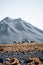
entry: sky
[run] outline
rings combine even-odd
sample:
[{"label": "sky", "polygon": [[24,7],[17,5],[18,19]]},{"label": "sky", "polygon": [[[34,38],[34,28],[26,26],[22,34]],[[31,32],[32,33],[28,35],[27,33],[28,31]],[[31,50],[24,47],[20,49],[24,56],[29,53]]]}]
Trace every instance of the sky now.
[{"label": "sky", "polygon": [[13,18],[13,19],[17,18],[21,18],[27,22],[28,22],[33,25],[37,27],[42,30],[43,30],[43,0],[0,0],[0,22],[3,18],[8,17]]}]

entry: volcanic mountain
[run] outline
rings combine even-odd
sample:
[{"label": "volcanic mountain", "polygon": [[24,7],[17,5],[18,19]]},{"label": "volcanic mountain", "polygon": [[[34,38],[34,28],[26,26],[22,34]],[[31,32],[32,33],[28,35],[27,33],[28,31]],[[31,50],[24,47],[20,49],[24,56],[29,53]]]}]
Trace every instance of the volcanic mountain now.
[{"label": "volcanic mountain", "polygon": [[4,18],[4,19],[0,21],[0,43],[9,43],[20,42],[24,41],[25,42],[32,42],[30,41],[37,42],[43,42],[43,31],[35,27],[29,23],[26,22],[20,18],[16,19],[12,19],[8,17]]}]

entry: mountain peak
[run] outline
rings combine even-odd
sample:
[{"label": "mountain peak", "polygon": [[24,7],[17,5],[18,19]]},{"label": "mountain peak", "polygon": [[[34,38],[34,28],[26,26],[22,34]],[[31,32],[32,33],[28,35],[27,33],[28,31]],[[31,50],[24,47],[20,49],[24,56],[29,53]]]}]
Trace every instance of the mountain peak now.
[{"label": "mountain peak", "polygon": [[1,21],[5,20],[6,21],[10,21],[14,20],[17,21],[21,21],[22,19],[21,18],[13,19],[9,17],[6,17]]},{"label": "mountain peak", "polygon": [[18,18],[16,19],[13,20],[21,21],[23,19],[20,18]]},{"label": "mountain peak", "polygon": [[7,17],[4,19],[9,19],[11,17]]},{"label": "mountain peak", "polygon": [[19,20],[23,20],[20,18],[16,19]]},{"label": "mountain peak", "polygon": [[6,17],[6,18],[3,19],[5,20],[10,20],[11,18],[10,17]]},{"label": "mountain peak", "polygon": [[3,22],[9,22],[10,20],[10,22],[14,19],[9,18],[11,17],[6,17],[2,20],[0,21]]},{"label": "mountain peak", "polygon": [[20,18],[18,18],[13,20],[16,22],[22,22],[24,21]]}]

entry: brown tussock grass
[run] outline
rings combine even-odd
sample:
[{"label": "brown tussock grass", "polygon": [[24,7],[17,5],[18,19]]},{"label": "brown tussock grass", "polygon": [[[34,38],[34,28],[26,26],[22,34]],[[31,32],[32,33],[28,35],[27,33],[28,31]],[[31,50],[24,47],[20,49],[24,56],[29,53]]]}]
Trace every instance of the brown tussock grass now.
[{"label": "brown tussock grass", "polygon": [[43,43],[18,43],[16,44],[0,44],[0,48],[2,48],[0,50],[5,52],[8,51],[8,52],[11,51],[17,51],[24,52],[30,50],[42,50],[43,52]]}]

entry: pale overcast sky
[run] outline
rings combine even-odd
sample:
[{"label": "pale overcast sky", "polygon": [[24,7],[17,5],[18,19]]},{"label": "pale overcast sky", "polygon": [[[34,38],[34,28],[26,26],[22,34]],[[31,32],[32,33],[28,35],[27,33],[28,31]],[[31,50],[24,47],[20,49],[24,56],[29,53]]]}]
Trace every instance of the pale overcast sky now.
[{"label": "pale overcast sky", "polygon": [[14,19],[17,18],[21,18],[26,21],[39,28],[43,30],[43,0],[0,0],[0,22],[3,18],[8,17],[10,17]]}]

